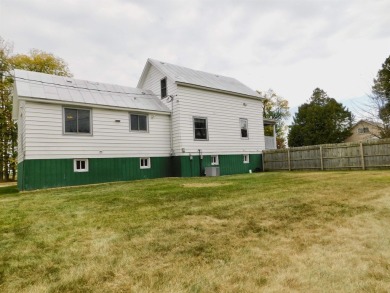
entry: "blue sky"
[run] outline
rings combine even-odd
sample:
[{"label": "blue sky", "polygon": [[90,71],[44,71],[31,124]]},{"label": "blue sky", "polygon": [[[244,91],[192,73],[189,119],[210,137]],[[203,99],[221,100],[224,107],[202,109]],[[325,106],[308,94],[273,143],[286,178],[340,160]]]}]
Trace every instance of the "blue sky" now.
[{"label": "blue sky", "polygon": [[292,109],[307,101],[316,87],[323,88],[329,96],[347,104],[364,98],[370,90],[372,81],[381,65],[390,53],[390,0],[384,0],[295,0],[222,1],[216,0],[137,1],[115,0],[58,0],[54,1],[38,0],[0,0],[0,36],[13,43],[15,53],[27,53],[29,49],[35,48],[53,53],[67,61],[72,72],[76,78],[131,86],[135,87],[148,57],[200,70],[234,77],[256,90],[266,90],[270,88],[288,100]]}]

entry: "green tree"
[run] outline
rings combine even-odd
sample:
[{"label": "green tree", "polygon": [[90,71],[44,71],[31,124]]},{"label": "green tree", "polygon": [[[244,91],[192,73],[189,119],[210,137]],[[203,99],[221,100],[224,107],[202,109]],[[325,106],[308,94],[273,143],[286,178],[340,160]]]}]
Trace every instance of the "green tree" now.
[{"label": "green tree", "polygon": [[35,49],[31,50],[29,55],[20,54],[12,55],[12,45],[0,37],[0,181],[4,181],[15,180],[17,161],[17,126],[15,122],[12,118],[12,91],[14,79],[13,80],[12,69],[20,69],[64,76],[72,76],[65,61],[49,53]]},{"label": "green tree", "polygon": [[383,126],[380,132],[380,138],[390,138],[390,55],[382,65],[382,68],[378,71],[377,76],[374,80],[374,83],[372,87],[372,95],[370,96],[371,104],[372,108],[374,108],[374,120],[381,120]]},{"label": "green tree", "polygon": [[328,97],[327,93],[321,89],[316,88],[308,102],[300,106],[293,119],[293,123],[288,134],[288,142],[291,147],[343,142],[351,134],[350,130],[352,125],[353,117],[352,113],[340,103],[338,103],[335,99]]},{"label": "green tree", "polygon": [[[276,128],[276,135],[277,147],[278,149],[286,147],[286,137],[287,127],[284,121],[290,117],[288,101],[283,98],[275,93],[271,88],[267,92],[263,92],[259,91],[257,92],[264,98],[263,105],[263,117],[265,118],[272,119],[276,121],[275,130]],[[265,129],[265,134],[273,134],[273,129]]]}]

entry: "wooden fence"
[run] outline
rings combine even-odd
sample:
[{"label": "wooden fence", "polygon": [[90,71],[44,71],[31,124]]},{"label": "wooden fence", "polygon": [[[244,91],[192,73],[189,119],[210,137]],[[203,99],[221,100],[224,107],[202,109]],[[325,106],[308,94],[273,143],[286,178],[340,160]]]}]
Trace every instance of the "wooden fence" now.
[{"label": "wooden fence", "polygon": [[366,142],[333,144],[328,144],[293,148],[274,150],[267,150],[263,151],[263,171],[290,170],[358,170],[386,168],[390,168],[390,139],[384,140],[375,140]]}]

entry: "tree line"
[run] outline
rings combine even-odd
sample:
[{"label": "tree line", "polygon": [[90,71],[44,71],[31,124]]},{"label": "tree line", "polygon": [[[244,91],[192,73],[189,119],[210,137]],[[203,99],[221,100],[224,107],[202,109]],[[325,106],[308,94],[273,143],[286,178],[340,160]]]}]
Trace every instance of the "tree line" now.
[{"label": "tree line", "polygon": [[13,74],[13,69],[20,69],[58,75],[65,76],[71,76],[67,63],[62,59],[51,54],[37,49],[33,49],[27,54],[13,54],[13,47],[11,43],[6,41],[0,35],[0,181],[13,181],[16,179],[17,161],[17,125],[12,118],[12,93],[14,81]]},{"label": "tree line", "polygon": [[[258,92],[265,98],[263,117],[277,120],[277,125],[276,129],[278,142],[277,147],[282,148],[286,147],[285,140],[287,135],[288,146],[293,147],[322,144],[335,143],[341,143],[352,134],[351,130],[354,120],[354,115],[343,104],[328,96],[327,92],[317,87],[307,102],[299,106],[297,113],[294,114],[292,125],[287,129],[285,121],[289,116],[288,114],[289,110],[287,101],[275,94],[272,90],[267,93]],[[371,93],[368,97],[371,102],[369,105],[365,105],[365,112],[370,114],[366,119],[374,122],[378,122],[380,132],[378,138],[390,138],[390,55],[382,65],[373,81]]]}]

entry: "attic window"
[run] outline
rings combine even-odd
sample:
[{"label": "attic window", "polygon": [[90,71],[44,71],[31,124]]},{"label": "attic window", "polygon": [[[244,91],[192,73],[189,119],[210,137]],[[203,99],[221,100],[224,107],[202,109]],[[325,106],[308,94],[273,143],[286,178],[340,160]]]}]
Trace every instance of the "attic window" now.
[{"label": "attic window", "polygon": [[370,132],[368,127],[364,127],[362,128],[358,128],[358,132],[359,134],[368,133]]},{"label": "attic window", "polygon": [[161,86],[161,99],[167,97],[167,79],[166,77],[162,79],[161,80],[160,82]]}]

